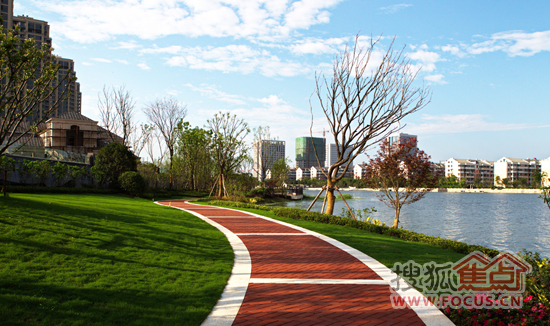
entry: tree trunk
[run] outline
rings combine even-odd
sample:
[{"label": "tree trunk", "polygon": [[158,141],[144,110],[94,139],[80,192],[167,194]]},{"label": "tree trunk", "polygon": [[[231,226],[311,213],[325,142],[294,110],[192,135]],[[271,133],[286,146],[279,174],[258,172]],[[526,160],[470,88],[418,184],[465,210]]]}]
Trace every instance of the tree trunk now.
[{"label": "tree trunk", "polygon": [[400,208],[401,208],[398,203],[397,205],[396,203],[395,208],[395,213],[394,222],[392,226],[392,228],[398,229],[396,228],[398,228],[400,212]]},{"label": "tree trunk", "polygon": [[223,194],[223,176],[221,173],[218,177],[218,193],[217,197],[222,198]]},{"label": "tree trunk", "polygon": [[327,192],[326,196],[327,204],[325,213],[331,215],[333,215],[334,206],[335,202],[334,189],[335,182],[334,181],[329,179],[328,181],[327,179]]},{"label": "tree trunk", "polygon": [[169,173],[169,188],[171,191],[173,184],[172,174],[173,156],[174,153],[173,149],[171,149],[169,150],[170,156]]}]

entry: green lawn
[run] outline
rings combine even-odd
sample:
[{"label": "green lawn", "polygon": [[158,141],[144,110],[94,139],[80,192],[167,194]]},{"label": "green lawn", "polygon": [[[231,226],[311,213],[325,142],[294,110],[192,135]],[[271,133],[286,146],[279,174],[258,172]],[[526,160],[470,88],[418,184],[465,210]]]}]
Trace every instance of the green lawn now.
[{"label": "green lawn", "polygon": [[199,325],[208,314],[219,298],[230,274],[234,257],[230,245],[223,234],[199,219],[185,212],[157,205],[151,201],[116,195],[90,195],[13,194],[8,198],[0,197],[0,325]]},{"label": "green lawn", "polygon": [[439,263],[452,262],[456,262],[465,256],[464,255],[424,243],[407,241],[393,237],[373,233],[366,231],[348,227],[318,223],[318,222],[298,220],[287,218],[279,217],[268,211],[232,207],[226,206],[229,208],[251,212],[309,229],[340,241],[368,255],[377,260],[386,266],[391,268],[395,262],[399,262],[406,263],[409,259],[421,264],[432,261]]},{"label": "green lawn", "polygon": [[[194,216],[182,211],[156,205],[151,201],[119,195],[80,194],[76,195],[46,194],[13,194],[8,198],[0,197],[0,325],[199,325],[206,317],[220,296],[230,274],[234,258],[230,245],[223,234]],[[405,241],[356,229],[276,217],[271,212],[243,209],[307,228],[339,240],[369,255],[390,267],[396,262],[405,262],[411,259],[419,263],[457,261],[463,255],[425,244]]]}]

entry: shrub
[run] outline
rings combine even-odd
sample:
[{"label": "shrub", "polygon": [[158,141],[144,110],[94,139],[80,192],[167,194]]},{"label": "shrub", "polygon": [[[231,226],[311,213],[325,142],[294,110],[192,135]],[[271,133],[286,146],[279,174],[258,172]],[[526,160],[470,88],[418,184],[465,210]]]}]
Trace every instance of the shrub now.
[{"label": "shrub", "polygon": [[356,228],[374,233],[387,235],[409,241],[421,242],[433,245],[446,249],[452,250],[459,253],[466,254],[477,250],[482,252],[491,257],[497,256],[500,251],[477,245],[469,245],[462,242],[426,235],[403,229],[396,229],[382,225],[355,220],[348,218],[314,212],[309,212],[293,208],[273,208],[274,214],[280,217],[286,217],[294,219],[313,221],[327,224],[331,224]]},{"label": "shrub", "polygon": [[208,204],[211,205],[227,206],[241,208],[246,208],[262,210],[267,211],[271,211],[274,209],[270,207],[243,202],[235,202],[219,200],[214,200],[212,201],[208,201]]},{"label": "shrub", "polygon": [[97,156],[95,165],[92,169],[95,176],[100,184],[107,182],[112,189],[120,189],[120,186],[118,182],[119,178],[124,172],[131,171],[137,171],[137,157],[124,145],[117,143],[111,143],[100,150]]},{"label": "shrub", "polygon": [[546,258],[541,258],[538,252],[533,253],[524,249],[518,253],[520,257],[529,263],[532,267],[532,272],[527,275],[527,292],[534,297],[538,301],[550,307],[550,261]]},{"label": "shrub", "polygon": [[147,185],[143,177],[139,173],[132,171],[127,171],[120,176],[118,181],[123,190],[127,193],[134,196],[139,196],[143,194],[147,188]]}]

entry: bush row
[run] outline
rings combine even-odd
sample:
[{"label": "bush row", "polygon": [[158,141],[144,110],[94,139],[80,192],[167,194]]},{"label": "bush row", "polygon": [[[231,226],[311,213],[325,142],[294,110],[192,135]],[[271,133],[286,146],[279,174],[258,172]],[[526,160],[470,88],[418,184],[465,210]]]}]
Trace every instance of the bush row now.
[{"label": "bush row", "polygon": [[219,205],[243,208],[260,209],[258,210],[272,211],[276,216],[289,218],[297,220],[303,220],[350,227],[371,232],[373,233],[386,235],[409,241],[427,243],[445,249],[451,250],[463,254],[467,254],[476,251],[480,251],[491,257],[498,255],[500,251],[477,245],[470,245],[463,242],[426,235],[411,231],[402,229],[396,229],[386,226],[378,225],[348,218],[331,215],[315,212],[310,212],[294,208],[274,208],[258,205],[246,203],[223,201],[210,201],[209,204],[214,205]]},{"label": "bush row", "polygon": [[250,203],[238,202],[219,200],[212,200],[207,202],[211,205],[225,206],[229,206],[239,208],[245,208],[261,210],[267,211],[271,211],[274,209],[272,208],[267,206],[252,204]]}]

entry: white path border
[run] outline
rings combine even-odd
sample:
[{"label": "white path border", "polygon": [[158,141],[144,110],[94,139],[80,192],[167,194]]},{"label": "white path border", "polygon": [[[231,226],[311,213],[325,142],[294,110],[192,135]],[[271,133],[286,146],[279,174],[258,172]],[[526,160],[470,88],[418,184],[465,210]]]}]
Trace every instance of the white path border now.
[{"label": "white path border", "polygon": [[[285,283],[280,279],[251,279],[251,260],[250,255],[244,244],[236,235],[221,225],[195,212],[179,208],[204,220],[224,233],[228,239],[235,252],[235,263],[227,285],[220,299],[208,317],[202,324],[203,326],[226,325],[231,325],[234,320],[243,301],[249,283]],[[344,251],[361,261],[382,278],[379,284],[389,284],[395,277],[391,270],[373,258],[343,243],[324,235],[298,226],[253,213],[247,213],[260,218],[287,226],[323,240]],[[425,300],[420,300],[419,305],[411,307],[423,322],[429,326],[455,326],[436,306],[424,304]],[[414,289],[403,291],[407,284],[402,280],[400,284],[400,290],[393,290],[403,297],[424,297],[420,292]],[[343,284],[342,280],[319,280],[318,284],[329,284],[325,282],[338,282]],[[355,280],[359,284],[373,284],[371,280]],[[289,279],[286,283],[301,283],[305,281]],[[229,210],[243,212],[236,209],[222,208]],[[310,284],[318,280],[306,280]],[[186,202],[188,204],[199,206],[203,205]],[[220,208],[215,206],[210,207]]]},{"label": "white path border", "polygon": [[[187,212],[194,215],[220,230],[227,238],[234,252],[235,257],[232,271],[222,295],[205,321],[200,325],[209,326],[230,326],[236,317],[244,298],[250,281],[251,271],[251,260],[250,255],[246,247],[239,237],[220,224],[215,222],[210,219],[195,212],[181,208],[169,206]],[[157,202],[154,203],[167,207]],[[185,203],[190,204],[187,200]]]}]

